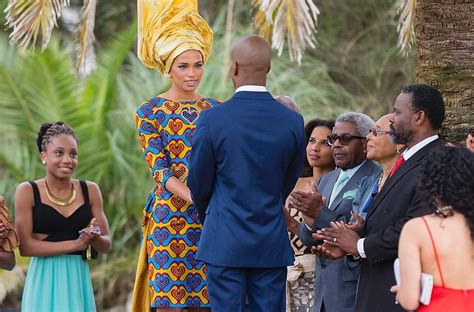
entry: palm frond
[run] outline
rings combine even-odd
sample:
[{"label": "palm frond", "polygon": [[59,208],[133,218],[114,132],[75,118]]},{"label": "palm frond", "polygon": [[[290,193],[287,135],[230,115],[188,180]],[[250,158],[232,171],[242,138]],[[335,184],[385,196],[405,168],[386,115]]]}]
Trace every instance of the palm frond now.
[{"label": "palm frond", "polygon": [[415,37],[414,32],[414,27],[416,0],[399,0],[398,8],[397,11],[400,15],[399,20],[399,24],[397,28],[397,31],[399,35],[398,42],[398,46],[402,52],[407,52],[412,48],[414,41]]},{"label": "palm frond", "polygon": [[97,0],[85,0],[81,15],[81,19],[76,32],[77,36],[76,49],[77,56],[76,57],[76,71],[79,76],[83,78],[89,74],[94,69],[95,65],[94,41],[95,41],[94,31],[96,11],[97,4]]},{"label": "palm frond", "polygon": [[[255,26],[258,27],[260,35],[267,37],[271,28],[271,39],[272,47],[277,50],[280,57],[284,48],[285,42],[287,42],[291,61],[297,61],[300,65],[304,51],[309,47],[315,49],[315,40],[314,36],[316,32],[317,18],[320,12],[312,0],[258,0],[253,3],[258,8],[255,14]],[[263,21],[263,14],[267,21]]]},{"label": "palm frond", "polygon": [[253,4],[254,10],[255,11],[253,19],[253,24],[254,28],[259,30],[259,35],[261,36],[270,43],[272,42],[273,22],[273,10],[268,8],[268,4],[262,4],[262,0],[255,0]]},{"label": "palm frond", "polygon": [[63,7],[69,5],[69,0],[10,0],[6,10],[7,12],[7,26],[14,29],[10,35],[10,42],[17,45],[24,50],[30,46],[34,48],[38,35],[41,34],[42,44],[42,50],[46,47],[51,37],[52,30],[57,24],[57,20],[60,16]]}]

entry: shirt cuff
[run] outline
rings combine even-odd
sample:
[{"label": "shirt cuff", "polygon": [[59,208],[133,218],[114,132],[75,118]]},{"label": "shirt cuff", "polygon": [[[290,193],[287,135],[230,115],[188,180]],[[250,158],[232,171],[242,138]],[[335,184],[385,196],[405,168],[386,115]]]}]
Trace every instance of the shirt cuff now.
[{"label": "shirt cuff", "polygon": [[357,241],[357,250],[360,256],[360,257],[365,258],[366,258],[366,255],[364,249],[364,242],[365,238],[362,238]]}]

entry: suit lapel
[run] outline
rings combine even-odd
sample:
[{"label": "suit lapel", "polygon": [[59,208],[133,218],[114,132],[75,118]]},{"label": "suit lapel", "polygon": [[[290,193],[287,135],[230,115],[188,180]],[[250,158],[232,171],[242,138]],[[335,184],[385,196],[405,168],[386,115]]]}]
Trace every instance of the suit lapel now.
[{"label": "suit lapel", "polygon": [[440,145],[440,140],[438,139],[427,145],[421,149],[406,161],[399,169],[395,171],[394,175],[389,178],[384,185],[379,193],[376,197],[372,205],[369,209],[366,219],[367,221],[376,209],[382,200],[387,194],[396,184],[404,175],[419,165],[420,165],[420,162],[425,156],[427,154]]}]

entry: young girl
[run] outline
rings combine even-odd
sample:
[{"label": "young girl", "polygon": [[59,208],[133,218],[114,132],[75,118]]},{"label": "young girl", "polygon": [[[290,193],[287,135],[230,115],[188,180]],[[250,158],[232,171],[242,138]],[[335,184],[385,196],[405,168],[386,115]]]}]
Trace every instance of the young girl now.
[{"label": "young girl", "polygon": [[72,175],[78,164],[78,141],[72,129],[61,121],[50,124],[43,124],[38,134],[37,143],[41,159],[46,171],[45,177],[35,181],[21,183],[18,187],[15,196],[16,227],[20,240],[20,255],[32,257],[25,284],[22,301],[22,311],[95,311],[94,295],[87,260],[95,250],[102,253],[108,253],[111,249],[111,241],[107,219],[104,214],[100,189],[95,183],[73,179]]}]

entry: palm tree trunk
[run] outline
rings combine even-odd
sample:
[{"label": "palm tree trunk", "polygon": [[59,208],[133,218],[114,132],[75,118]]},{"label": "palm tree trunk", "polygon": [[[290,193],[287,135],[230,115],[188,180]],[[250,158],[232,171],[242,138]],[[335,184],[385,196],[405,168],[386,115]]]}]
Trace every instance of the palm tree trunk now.
[{"label": "palm tree trunk", "polygon": [[433,0],[416,0],[416,11],[415,32],[417,44],[417,71],[416,78],[418,83],[428,83],[434,85],[442,92],[446,105],[446,120],[441,132],[444,139],[449,142],[464,142],[467,133],[474,133],[474,34],[471,29],[474,24],[474,0],[459,1]]}]

